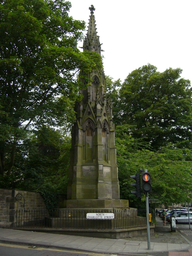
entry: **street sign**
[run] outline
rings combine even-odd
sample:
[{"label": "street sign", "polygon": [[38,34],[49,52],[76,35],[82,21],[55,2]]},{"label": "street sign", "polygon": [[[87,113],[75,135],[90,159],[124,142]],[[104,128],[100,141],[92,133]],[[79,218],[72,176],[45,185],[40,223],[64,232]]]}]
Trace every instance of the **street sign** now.
[{"label": "street sign", "polygon": [[114,219],[114,213],[87,213],[86,215],[86,219],[96,219],[107,220]]}]

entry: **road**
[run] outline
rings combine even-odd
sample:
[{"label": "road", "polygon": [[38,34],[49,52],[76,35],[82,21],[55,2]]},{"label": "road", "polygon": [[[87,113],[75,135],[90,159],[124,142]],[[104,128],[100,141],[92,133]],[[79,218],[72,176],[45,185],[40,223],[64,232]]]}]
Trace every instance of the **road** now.
[{"label": "road", "polygon": [[0,255],[3,256],[103,256],[106,254],[100,254],[83,252],[79,251],[72,251],[60,249],[50,248],[44,248],[20,245],[4,244],[0,244]]},{"label": "road", "polygon": [[180,233],[180,234],[186,241],[187,242],[192,245],[192,225],[191,223],[189,228],[189,224],[177,224],[177,229]]},{"label": "road", "polygon": [[[43,248],[33,247],[35,248],[24,246],[20,246],[8,244],[0,244],[0,255],[3,256],[117,256],[116,254],[106,254],[92,253],[77,251],[62,250],[51,248]],[[170,256],[168,252],[149,252],[147,253],[127,253],[126,256]],[[118,256],[124,256],[126,255],[121,255],[119,254]]]}]

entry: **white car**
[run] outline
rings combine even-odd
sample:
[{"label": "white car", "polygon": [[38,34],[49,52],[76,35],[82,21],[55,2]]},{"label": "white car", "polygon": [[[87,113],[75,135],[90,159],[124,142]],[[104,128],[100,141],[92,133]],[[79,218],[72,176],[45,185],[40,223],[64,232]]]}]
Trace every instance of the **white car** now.
[{"label": "white car", "polygon": [[185,213],[188,211],[184,210],[186,211],[182,210],[177,210],[175,209],[173,210],[169,213],[166,215],[166,219],[169,223],[171,218],[171,217],[175,217],[175,218],[179,216],[181,213],[185,212]]},{"label": "white car", "polygon": [[181,212],[175,217],[176,223],[182,223],[180,224],[184,223],[182,224],[187,223],[189,223],[189,219],[191,224],[192,222],[192,212],[187,213],[189,212]]}]

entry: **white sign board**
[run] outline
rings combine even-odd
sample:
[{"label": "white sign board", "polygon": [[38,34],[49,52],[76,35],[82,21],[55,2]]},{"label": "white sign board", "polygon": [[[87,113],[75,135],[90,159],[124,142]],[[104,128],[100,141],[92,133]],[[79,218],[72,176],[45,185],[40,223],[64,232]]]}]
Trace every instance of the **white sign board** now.
[{"label": "white sign board", "polygon": [[86,219],[106,219],[104,220],[108,219],[111,220],[109,219],[114,219],[114,213],[87,213],[86,215]]}]

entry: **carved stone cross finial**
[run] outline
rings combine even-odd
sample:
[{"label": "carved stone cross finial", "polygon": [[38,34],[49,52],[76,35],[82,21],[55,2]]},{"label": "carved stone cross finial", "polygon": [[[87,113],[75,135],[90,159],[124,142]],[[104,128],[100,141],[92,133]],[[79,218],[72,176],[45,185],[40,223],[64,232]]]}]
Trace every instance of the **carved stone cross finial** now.
[{"label": "carved stone cross finial", "polygon": [[93,14],[95,10],[94,6],[92,4],[91,7],[88,9],[92,12],[90,13]]}]

